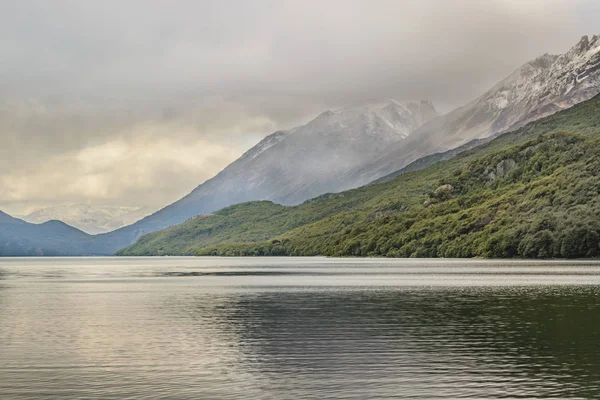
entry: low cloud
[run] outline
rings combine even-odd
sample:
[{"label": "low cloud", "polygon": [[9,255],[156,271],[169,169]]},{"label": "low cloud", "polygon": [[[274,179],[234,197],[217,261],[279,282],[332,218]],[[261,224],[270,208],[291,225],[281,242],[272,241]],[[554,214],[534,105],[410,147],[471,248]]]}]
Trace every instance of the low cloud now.
[{"label": "low cloud", "polygon": [[303,123],[322,110],[382,97],[393,97],[399,100],[430,99],[446,111],[472,98],[532,58],[545,52],[564,52],[584,34],[597,33],[599,6],[592,1],[548,0],[502,0],[403,1],[391,0],[357,1],[191,1],[144,0],[91,2],[60,0],[50,2],[0,1],[0,209],[16,212],[38,205],[65,202],[86,202],[159,207],[179,198],[223,168],[266,134]]},{"label": "low cloud", "polygon": [[[150,130],[150,134],[137,136],[129,141],[122,137],[108,142],[83,148],[79,150],[50,156],[42,159],[30,166],[24,166],[10,174],[3,175],[0,179],[0,184],[3,188],[3,200],[11,203],[32,202],[37,204],[52,201],[56,198],[67,199],[71,202],[85,202],[92,199],[105,204],[123,204],[123,198],[130,198],[152,205],[176,200],[183,186],[188,191],[200,183],[197,177],[210,177],[218,173],[224,160],[231,160],[238,156],[238,151],[224,144],[201,138],[190,140],[182,140],[168,137],[173,126],[160,126],[138,127],[141,131]],[[180,132],[184,128],[176,127]]]}]

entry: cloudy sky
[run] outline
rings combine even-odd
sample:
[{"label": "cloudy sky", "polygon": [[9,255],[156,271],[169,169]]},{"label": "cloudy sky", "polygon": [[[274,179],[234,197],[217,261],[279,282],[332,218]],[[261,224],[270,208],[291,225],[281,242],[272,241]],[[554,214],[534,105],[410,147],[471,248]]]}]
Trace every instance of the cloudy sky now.
[{"label": "cloudy sky", "polygon": [[363,0],[234,1],[226,0],[114,0],[92,1],[68,0],[0,0],[0,209],[17,215],[44,205],[85,202],[98,205],[161,206],[174,201],[216,173],[267,134],[301,124],[323,110],[388,96],[400,100],[431,99],[442,112],[467,102],[529,60],[546,52],[562,53],[576,43],[582,35],[600,33],[600,2],[589,0]]}]

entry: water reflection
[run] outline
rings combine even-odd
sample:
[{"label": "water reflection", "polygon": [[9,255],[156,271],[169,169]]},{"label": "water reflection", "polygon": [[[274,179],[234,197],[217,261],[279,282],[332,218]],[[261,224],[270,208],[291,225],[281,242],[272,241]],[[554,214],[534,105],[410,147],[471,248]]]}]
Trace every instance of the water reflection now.
[{"label": "water reflection", "polygon": [[[598,398],[600,381],[600,326],[596,321],[600,311],[600,286],[571,284],[574,271],[561,267],[554,276],[551,267],[545,267],[544,280],[532,287],[518,284],[525,275],[485,274],[485,286],[468,286],[476,272],[471,267],[467,275],[454,265],[442,275],[440,266],[408,271],[380,264],[371,277],[370,266],[361,270],[356,264],[344,272],[339,263],[318,275],[311,261],[279,266],[183,265],[182,261],[133,261],[129,268],[122,259],[106,265],[101,261],[68,261],[59,265],[46,264],[7,266],[0,292],[0,398],[132,399],[175,398],[242,399],[489,398]],[[577,282],[587,280],[584,267],[576,268]],[[165,272],[203,274],[159,276]],[[560,286],[539,285],[549,280]],[[594,269],[588,279],[598,279]],[[448,282],[461,284],[447,287]]]},{"label": "water reflection", "polygon": [[538,288],[485,288],[428,290],[305,292],[248,294],[224,310],[231,325],[228,329],[237,332],[243,350],[253,362],[248,368],[258,369],[273,382],[287,380],[285,387],[273,386],[279,396],[312,388],[321,393],[332,389],[342,398],[386,397],[402,391],[427,398],[443,394],[453,397],[471,396],[482,397],[589,397],[597,394],[600,383],[600,364],[596,357],[600,335],[595,319],[600,307],[594,300],[599,293],[595,287]]}]

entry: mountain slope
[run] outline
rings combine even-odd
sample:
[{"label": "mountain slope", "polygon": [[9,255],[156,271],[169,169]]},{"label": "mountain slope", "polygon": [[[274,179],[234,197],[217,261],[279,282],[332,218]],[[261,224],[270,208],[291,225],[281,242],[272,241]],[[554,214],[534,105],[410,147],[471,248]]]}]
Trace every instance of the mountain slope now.
[{"label": "mountain slope", "polygon": [[162,229],[182,222],[192,217],[216,210],[229,205],[251,200],[269,200],[282,204],[296,204],[323,193],[345,190],[357,186],[353,179],[339,179],[340,174],[370,162],[391,145],[404,141],[407,136],[425,122],[437,116],[435,109],[430,102],[401,104],[393,100],[323,113],[307,124],[289,131],[277,132],[267,137],[214,177],[201,185],[184,198],[128,227],[95,238],[89,251],[96,254],[112,254],[119,249],[135,242],[142,234]]},{"label": "mountain slope", "polygon": [[[324,195],[294,207],[285,207],[266,202],[240,204],[159,232],[144,236],[134,245],[121,251],[122,255],[189,254],[248,255],[317,255],[486,257],[573,257],[598,255],[600,227],[600,95],[591,100],[535,122],[417,172],[407,172],[390,181],[340,193]],[[570,245],[573,237],[587,238],[584,245]]]},{"label": "mountain slope", "polygon": [[90,239],[89,235],[60,221],[50,221],[40,224],[32,224],[10,216],[0,211],[0,256],[31,256],[80,255],[85,254],[81,245]]},{"label": "mountain slope", "polygon": [[339,178],[353,180],[363,185],[389,174],[426,155],[445,151],[462,145],[474,139],[486,138],[495,134],[516,129],[534,120],[547,116],[591,98],[600,92],[600,36],[584,37],[573,48],[561,55],[544,55],[526,64],[478,98],[463,106],[447,114],[434,119],[422,126],[400,145],[391,146],[380,158],[365,166],[361,166]]}]

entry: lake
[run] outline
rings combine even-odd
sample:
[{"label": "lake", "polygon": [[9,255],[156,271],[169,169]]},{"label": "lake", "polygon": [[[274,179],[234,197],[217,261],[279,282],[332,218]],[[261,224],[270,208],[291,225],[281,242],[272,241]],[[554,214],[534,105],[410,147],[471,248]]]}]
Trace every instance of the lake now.
[{"label": "lake", "polygon": [[600,263],[457,260],[401,260],[298,258],[12,258],[0,259],[0,399],[324,399],[505,398],[599,398],[600,394]]}]

